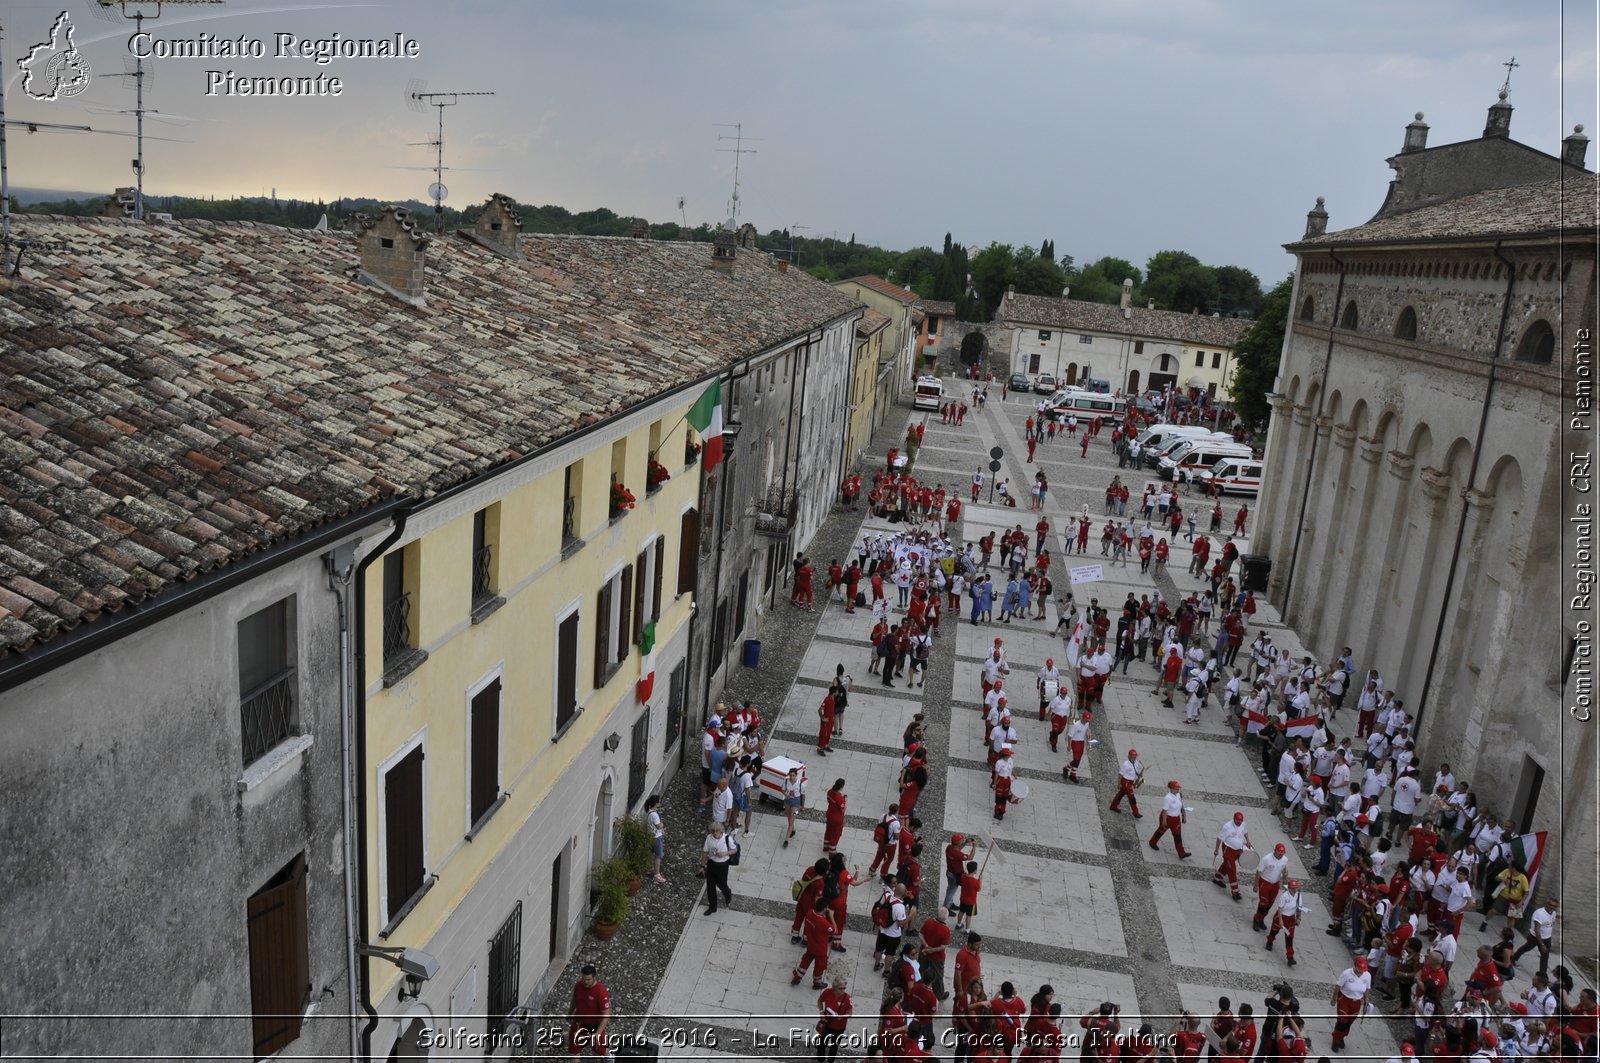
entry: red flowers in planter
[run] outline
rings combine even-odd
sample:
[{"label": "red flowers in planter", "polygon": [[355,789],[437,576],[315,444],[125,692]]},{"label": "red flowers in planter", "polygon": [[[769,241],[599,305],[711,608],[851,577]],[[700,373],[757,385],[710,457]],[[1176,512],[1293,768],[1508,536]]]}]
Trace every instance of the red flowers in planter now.
[{"label": "red flowers in planter", "polygon": [[610,514],[614,517],[634,508],[636,501],[635,495],[619,482],[612,481],[610,492]]},{"label": "red flowers in planter", "polygon": [[648,462],[647,481],[647,489],[653,491],[672,477],[664,465],[652,459]]}]

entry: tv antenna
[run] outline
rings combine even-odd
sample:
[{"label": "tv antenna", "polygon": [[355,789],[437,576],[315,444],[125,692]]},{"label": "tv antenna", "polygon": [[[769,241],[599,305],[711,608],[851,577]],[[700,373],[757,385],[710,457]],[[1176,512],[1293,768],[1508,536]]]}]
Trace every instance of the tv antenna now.
[{"label": "tv antenna", "polygon": [[680,195],[677,200],[677,204],[682,221],[682,227],[687,229],[686,210],[686,196]]},{"label": "tv antenna", "polygon": [[442,204],[449,192],[442,179],[446,168],[443,163],[444,138],[443,133],[443,117],[445,108],[457,105],[461,97],[494,96],[494,91],[446,92],[428,92],[426,82],[414,80],[407,85],[407,101],[412,110],[419,112],[425,107],[434,107],[438,112],[437,139],[429,142],[418,142],[415,146],[432,146],[436,148],[435,181],[428,187],[428,195],[434,202],[436,231],[443,232]]},{"label": "tv antenna", "polygon": [[789,255],[791,264],[798,265],[798,258],[795,245],[795,235],[799,230],[813,228],[809,226],[798,224],[793,224],[789,226]]},{"label": "tv antenna", "polygon": [[764,138],[746,138],[742,136],[742,123],[726,124],[716,123],[715,128],[734,128],[736,132],[733,136],[718,134],[718,142],[732,140],[736,143],[734,149],[721,148],[717,151],[735,154],[735,165],[733,179],[733,187],[729,213],[730,215],[729,228],[737,228],[740,203],[740,165],[744,154],[756,154],[756,149],[746,149],[742,147],[743,142],[748,141],[758,142]]},{"label": "tv antenna", "polygon": [[[135,174],[135,220],[144,220],[143,178],[145,170],[143,148],[144,136],[143,129],[145,115],[162,116],[155,120],[182,120],[181,116],[165,115],[152,109],[145,109],[143,95],[145,79],[151,75],[144,69],[143,56],[137,56],[130,70],[111,76],[132,78],[137,99],[131,112],[136,118],[136,157],[131,161]],[[223,0],[88,0],[91,6],[99,16],[109,21],[114,19],[111,8],[119,9],[124,19],[132,20],[135,24],[135,38],[142,32],[143,21],[160,19],[163,5],[209,5],[220,6]]]}]

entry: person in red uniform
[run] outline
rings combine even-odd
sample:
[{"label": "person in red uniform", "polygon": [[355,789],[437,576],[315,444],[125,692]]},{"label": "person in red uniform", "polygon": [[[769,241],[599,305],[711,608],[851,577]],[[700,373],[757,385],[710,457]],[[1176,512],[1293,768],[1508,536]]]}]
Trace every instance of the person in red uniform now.
[{"label": "person in red uniform", "polygon": [[1200,1030],[1201,1022],[1199,1017],[1185,1010],[1175,1024],[1169,1038],[1177,1060],[1182,1061],[1197,1060],[1206,1042],[1205,1034]]},{"label": "person in red uniform", "polygon": [[817,711],[819,718],[819,729],[817,743],[817,750],[820,755],[825,755],[830,751],[835,722],[835,700],[831,691],[823,699]]},{"label": "person in red uniform", "polygon": [[796,902],[795,913],[791,928],[791,943],[798,943],[802,942],[802,929],[806,915],[813,908],[815,900],[821,896],[825,885],[824,876],[830,866],[826,857],[819,859],[801,874],[802,891]]},{"label": "person in red uniform", "polygon": [[1214,848],[1214,856],[1221,856],[1220,864],[1213,877],[1213,882],[1220,886],[1230,886],[1232,898],[1237,901],[1243,898],[1238,883],[1238,861],[1243,852],[1250,844],[1243,812],[1236,811],[1230,821],[1224,823],[1218,834]]},{"label": "person in red uniform", "polygon": [[1028,452],[1027,463],[1033,463],[1035,451],[1037,446],[1037,440],[1030,431],[1027,438],[1027,448]]},{"label": "person in red uniform", "polygon": [[791,985],[799,985],[806,967],[813,966],[812,989],[824,989],[823,977],[828,965],[831,942],[836,930],[827,899],[819,895],[814,901],[811,909],[805,914],[803,926],[804,951],[791,973]]},{"label": "person in red uniform", "polygon": [[1266,929],[1265,919],[1275,902],[1279,892],[1287,863],[1287,846],[1279,842],[1274,848],[1271,856],[1262,859],[1256,873],[1256,890],[1258,898],[1258,905],[1252,921],[1253,930],[1262,931]]},{"label": "person in red uniform", "polygon": [[1330,1002],[1334,1007],[1336,1019],[1330,1047],[1335,1051],[1342,1051],[1350,1030],[1368,999],[1371,983],[1367,959],[1363,956],[1357,956],[1350,967],[1337,977]]},{"label": "person in red uniform", "polygon": [[1021,1038],[1024,1017],[1027,1010],[1026,1002],[1016,992],[1014,985],[1011,981],[1003,981],[1000,987],[998,995],[990,999],[990,1005],[995,1017],[1000,1050],[1008,1058]]},{"label": "person in red uniform", "polygon": [[1061,1004],[1051,1002],[1044,1011],[1036,1011],[1030,1015],[1024,1027],[1023,1036],[1024,1048],[1018,1058],[1045,1061],[1059,1061],[1067,1038],[1060,1027]]},{"label": "person in red uniform", "polygon": [[595,1055],[604,1058],[608,1055],[606,1031],[610,1016],[610,992],[597,978],[597,968],[590,963],[581,968],[580,977],[574,986],[571,1005],[568,1012],[569,1026],[567,1049],[569,1056],[580,1056],[586,1047]]},{"label": "person in red uniform", "polygon": [[1180,785],[1177,780],[1170,780],[1168,786],[1168,793],[1163,799],[1163,809],[1158,819],[1158,827],[1149,840],[1148,845],[1153,850],[1159,849],[1159,841],[1164,834],[1170,831],[1173,837],[1177,854],[1181,860],[1191,856],[1184,848],[1182,837],[1182,827],[1186,821],[1186,812],[1184,808]]},{"label": "person in red uniform", "polygon": [[847,990],[847,980],[843,975],[835,974],[829,987],[820,993],[817,1003],[819,1018],[816,1028],[820,1038],[817,1055],[818,1060],[829,1061],[836,1059],[853,1013],[853,1002]]},{"label": "person in red uniform", "polygon": [[922,979],[927,982],[938,1000],[947,999],[950,995],[945,986],[945,968],[947,949],[951,936],[951,930],[948,922],[949,912],[947,907],[941,905],[935,909],[935,914],[924,920],[919,930]]},{"label": "person in red uniform", "polygon": [[982,974],[981,965],[981,954],[982,936],[975,932],[969,932],[965,944],[957,951],[954,969],[954,983],[958,991],[970,993],[973,982],[981,983]]},{"label": "person in red uniform", "polygon": [[1241,536],[1244,532],[1248,514],[1247,505],[1241,504],[1234,519],[1233,526],[1233,534]]},{"label": "person in red uniform", "polygon": [[791,603],[809,610],[813,609],[813,570],[809,558],[803,558],[802,563],[796,570],[794,576],[794,585],[791,598]]},{"label": "person in red uniform", "polygon": [[823,849],[825,854],[831,853],[836,849],[841,838],[845,823],[847,800],[844,790],[845,780],[839,777],[827,793],[826,800],[825,827],[823,841]]},{"label": "person in red uniform", "polygon": [[955,523],[960,517],[962,509],[962,504],[960,498],[951,496],[946,507],[946,521],[951,524]]},{"label": "person in red uniform", "polygon": [[1349,903],[1365,872],[1359,862],[1353,860],[1341,873],[1335,881],[1330,916],[1330,922],[1325,932],[1330,936],[1341,936],[1345,916]]},{"label": "person in red uniform", "polygon": [[903,1055],[910,1043],[908,1017],[902,1006],[904,995],[900,987],[892,987],[886,991],[880,1007],[880,1016],[877,1033],[886,1058],[897,1058]]},{"label": "person in red uniform", "polygon": [[845,582],[846,594],[845,600],[847,613],[854,613],[856,597],[859,592],[859,585],[863,574],[857,561],[852,560],[849,565],[844,571],[843,577]]},{"label": "person in red uniform", "polygon": [[1082,1037],[1080,1058],[1087,1060],[1110,1060],[1116,1053],[1115,1040],[1120,1031],[1120,1006],[1105,1001],[1095,1010],[1079,1018],[1080,1026],[1086,1031]]}]

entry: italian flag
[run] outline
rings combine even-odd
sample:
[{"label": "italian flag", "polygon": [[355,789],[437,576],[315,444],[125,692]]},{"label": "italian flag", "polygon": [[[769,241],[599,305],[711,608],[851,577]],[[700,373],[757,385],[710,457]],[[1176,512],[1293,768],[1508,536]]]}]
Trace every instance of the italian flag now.
[{"label": "italian flag", "polygon": [[1084,640],[1087,634],[1087,626],[1083,618],[1084,614],[1080,613],[1074,624],[1070,637],[1066,640],[1064,648],[1064,657],[1069,669],[1077,670]]},{"label": "italian flag", "polygon": [[1320,719],[1318,714],[1288,720],[1285,726],[1285,734],[1291,738],[1311,738],[1317,729]]},{"label": "italian flag", "polygon": [[688,423],[701,435],[704,445],[703,458],[705,471],[710,472],[722,461],[723,451],[722,435],[723,429],[723,414],[720,378],[713,382],[691,408],[688,414]]},{"label": "italian flag", "polygon": [[640,648],[642,656],[640,670],[640,677],[636,687],[637,695],[641,703],[647,703],[653,692],[656,672],[655,635],[656,623],[652,621],[643,625],[640,638]]},{"label": "italian flag", "polygon": [[1263,729],[1269,720],[1267,716],[1255,710],[1247,710],[1242,714],[1247,724],[1247,733],[1254,734]]},{"label": "italian flag", "polygon": [[1530,882],[1529,899],[1533,896],[1532,891],[1546,850],[1547,832],[1542,831],[1514,837],[1511,841],[1512,862],[1522,867]]}]

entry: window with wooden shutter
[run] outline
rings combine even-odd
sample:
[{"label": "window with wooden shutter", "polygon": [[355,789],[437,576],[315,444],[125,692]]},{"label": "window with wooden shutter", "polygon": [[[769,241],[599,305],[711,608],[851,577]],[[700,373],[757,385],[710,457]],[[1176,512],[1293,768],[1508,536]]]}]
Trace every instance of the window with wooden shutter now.
[{"label": "window with wooden shutter", "polygon": [[575,610],[560,622],[556,646],[556,695],[555,728],[558,735],[577,714],[578,694],[579,611]]},{"label": "window with wooden shutter", "polygon": [[386,898],[386,919],[390,924],[424,886],[425,868],[423,848],[423,753],[420,744],[392,767],[384,777]]},{"label": "window with wooden shutter", "polygon": [[300,1035],[303,1012],[310,996],[306,907],[306,862],[302,852],[247,901],[247,914],[254,1054],[260,1060],[294,1042]]},{"label": "window with wooden shutter", "polygon": [[611,623],[610,582],[602,586],[597,595],[597,608],[594,647],[594,667],[593,684],[597,689],[605,685],[606,673],[610,662],[608,640]]},{"label": "window with wooden shutter", "polygon": [[653,572],[653,602],[651,612],[651,619],[659,619],[662,612],[662,602],[665,540],[663,536],[658,536],[655,541],[654,548],[655,560]]},{"label": "window with wooden shutter", "polygon": [[499,745],[501,680],[497,677],[471,698],[470,716],[471,734],[470,759],[471,777],[469,782],[470,802],[469,819],[474,830],[495,805],[500,795],[499,763],[500,755]]},{"label": "window with wooden shutter", "polygon": [[612,656],[614,661],[620,662],[626,659],[630,652],[630,630],[634,635],[634,641],[637,641],[637,615],[634,599],[634,571],[632,566],[626,566],[620,574],[619,582],[613,585],[617,588],[616,598],[619,614],[616,642]]},{"label": "window with wooden shutter", "polygon": [[639,644],[642,634],[643,625],[656,617],[648,611],[650,603],[647,597],[647,580],[650,555],[648,549],[639,553],[635,569],[637,575],[635,581],[633,598],[634,602],[633,621],[631,640],[634,645]]},{"label": "window with wooden shutter", "polygon": [[697,581],[700,540],[700,515],[696,509],[688,509],[683,514],[681,520],[678,581],[677,594],[694,593]]}]

